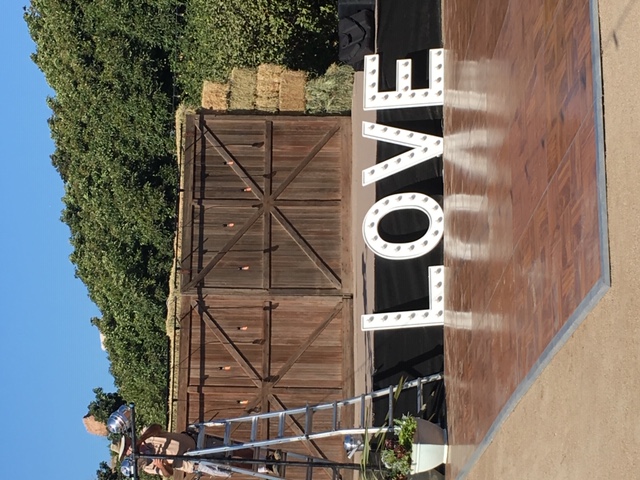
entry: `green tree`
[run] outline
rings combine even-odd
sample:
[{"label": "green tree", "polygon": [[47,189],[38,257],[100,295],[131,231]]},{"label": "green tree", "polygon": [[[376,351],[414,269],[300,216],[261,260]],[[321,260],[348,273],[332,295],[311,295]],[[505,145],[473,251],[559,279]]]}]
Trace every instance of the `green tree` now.
[{"label": "green tree", "polygon": [[170,62],[176,38],[174,0],[141,0],[134,2],[115,0],[32,0],[24,16],[37,49],[32,57],[55,92],[55,96],[47,100],[52,112],[49,124],[56,149],[51,159],[65,184],[63,221],[69,226],[73,251],[70,258],[76,269],[76,275],[86,284],[90,297],[102,312],[102,318],[91,321],[107,337],[105,341],[116,386],[123,398],[136,403],[142,419],[162,423],[166,420],[168,364],[168,344],[164,325],[169,272],[173,255],[172,243],[175,226],[175,211],[178,173],[173,150],[171,107],[173,84]]},{"label": "green tree", "polygon": [[124,477],[118,468],[112,470],[106,462],[102,462],[99,464],[99,468],[96,473],[96,480],[126,480],[127,477]]},{"label": "green tree", "polygon": [[102,388],[98,387],[93,389],[96,398],[88,404],[88,413],[94,417],[94,418],[102,423],[106,424],[111,414],[117,410],[121,406],[125,404],[125,401],[118,392],[106,393]]},{"label": "green tree", "polygon": [[293,69],[301,69],[316,73],[323,73],[331,63],[337,62],[337,2],[333,0],[191,0],[187,4],[184,32],[181,41],[181,49],[175,69],[178,81],[188,101],[197,102],[200,94],[203,79],[226,82],[233,67],[255,67],[262,63],[277,63]]}]

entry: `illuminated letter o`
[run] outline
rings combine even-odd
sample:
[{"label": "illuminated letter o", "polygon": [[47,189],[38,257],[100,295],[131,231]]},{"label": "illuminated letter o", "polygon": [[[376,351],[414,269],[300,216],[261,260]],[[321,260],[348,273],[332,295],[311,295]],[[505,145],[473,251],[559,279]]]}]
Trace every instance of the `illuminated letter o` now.
[{"label": "illuminated letter o", "polygon": [[[378,256],[392,260],[405,260],[419,257],[428,253],[435,248],[443,236],[444,218],[443,210],[437,202],[429,196],[415,192],[390,195],[376,202],[368,211],[363,222],[363,237],[368,247]],[[378,231],[379,223],[383,217],[392,212],[405,209],[412,209],[422,211],[429,219],[429,226],[425,234],[420,238],[412,242],[402,243],[388,242],[382,239]]]}]

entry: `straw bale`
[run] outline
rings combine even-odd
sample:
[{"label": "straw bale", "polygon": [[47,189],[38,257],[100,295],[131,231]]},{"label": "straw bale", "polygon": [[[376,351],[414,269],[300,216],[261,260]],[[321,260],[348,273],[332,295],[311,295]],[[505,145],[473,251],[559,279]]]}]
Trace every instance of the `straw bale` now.
[{"label": "straw bale", "polygon": [[257,81],[257,73],[256,69],[244,68],[234,68],[231,73],[230,82],[229,109],[236,111],[244,111],[255,109]]},{"label": "straw bale", "polygon": [[307,113],[342,113],[349,112],[351,108],[354,70],[350,66],[346,65],[339,66],[334,64],[329,67],[324,75],[307,82],[306,91]]},{"label": "straw bale", "polygon": [[280,82],[279,109],[282,112],[304,112],[306,107],[305,89],[306,85],[306,72],[302,71],[296,71],[284,70],[281,76]]},{"label": "straw bale", "polygon": [[281,66],[270,64],[263,64],[258,67],[257,74],[256,103],[256,108],[261,111],[270,112],[275,112],[278,110],[280,83],[280,79],[283,69]]},{"label": "straw bale", "polygon": [[203,84],[201,104],[203,108],[219,111],[226,111],[228,108],[227,102],[229,93],[229,85],[227,84],[216,83],[208,81],[204,81]]}]

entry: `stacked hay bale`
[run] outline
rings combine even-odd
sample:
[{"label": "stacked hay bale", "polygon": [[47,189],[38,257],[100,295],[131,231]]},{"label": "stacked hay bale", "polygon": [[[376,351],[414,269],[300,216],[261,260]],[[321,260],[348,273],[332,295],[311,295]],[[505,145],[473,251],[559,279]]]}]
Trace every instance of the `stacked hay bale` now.
[{"label": "stacked hay bale", "polygon": [[305,89],[307,81],[307,74],[303,71],[296,71],[284,70],[281,75],[280,79],[279,100],[279,108],[280,112],[303,112],[306,110]]},{"label": "stacked hay bale", "polygon": [[349,112],[351,107],[354,72],[353,68],[347,65],[341,65],[333,64],[327,70],[325,74],[308,82],[306,86],[306,108],[307,112],[312,114],[325,113],[337,114]]},{"label": "stacked hay bale", "polygon": [[257,74],[256,109],[263,112],[277,112],[279,105],[279,96],[281,80],[281,76],[284,71],[283,67],[272,64],[263,64],[258,67]]},{"label": "stacked hay bale", "polygon": [[229,85],[228,83],[223,84],[204,80],[203,85],[201,102],[201,106],[207,109],[219,111],[227,111],[228,107]]},{"label": "stacked hay bale", "polygon": [[351,107],[351,96],[354,70],[348,66],[332,65],[323,76],[308,81],[306,72],[288,70],[281,66],[272,64],[262,64],[257,69],[247,68],[233,68],[229,82],[224,84],[204,81],[201,107],[217,111],[231,111],[237,113],[262,112],[275,113],[279,112],[288,113],[336,114],[349,112]]},{"label": "stacked hay bale", "polygon": [[244,112],[253,111],[256,107],[257,73],[257,69],[243,68],[234,68],[231,73],[230,82],[229,111]]}]

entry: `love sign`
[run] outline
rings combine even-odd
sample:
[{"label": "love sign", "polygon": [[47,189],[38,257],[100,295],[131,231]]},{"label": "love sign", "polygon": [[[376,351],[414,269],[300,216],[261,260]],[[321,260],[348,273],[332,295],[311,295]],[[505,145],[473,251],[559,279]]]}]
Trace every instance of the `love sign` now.
[{"label": "love sign", "polygon": [[[444,231],[444,211],[434,199],[421,192],[407,192],[388,196],[374,203],[365,216],[362,227],[363,237],[367,246],[378,256],[391,260],[406,260],[419,257],[432,251],[441,241]],[[429,51],[429,68],[430,88],[413,90],[411,78],[411,59],[397,59],[396,75],[396,91],[380,92],[378,86],[379,55],[369,55],[365,57],[364,88],[364,110],[373,110],[443,105],[444,53],[441,48]],[[369,185],[426,161],[433,159],[443,154],[443,138],[369,122],[362,122],[362,137],[409,147],[408,151],[366,169],[362,173],[362,186]],[[361,315],[362,330],[373,330],[444,325],[444,266],[429,266],[429,289],[430,309]],[[400,243],[385,241],[378,231],[380,221],[389,213],[407,209],[420,211],[429,218],[429,228],[420,238],[412,242]]]}]

